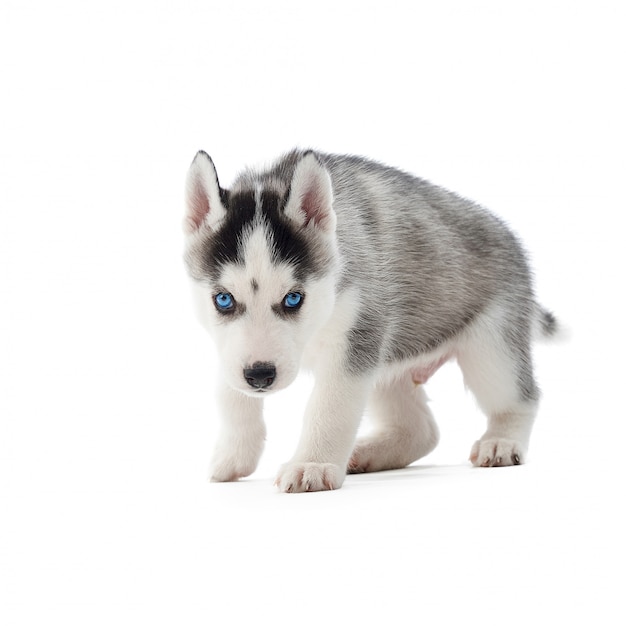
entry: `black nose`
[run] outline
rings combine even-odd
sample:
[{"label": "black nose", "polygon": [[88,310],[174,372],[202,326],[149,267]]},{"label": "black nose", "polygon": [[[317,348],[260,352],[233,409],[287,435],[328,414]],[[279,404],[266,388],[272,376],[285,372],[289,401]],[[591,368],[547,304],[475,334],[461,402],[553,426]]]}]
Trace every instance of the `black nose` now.
[{"label": "black nose", "polygon": [[276,377],[276,367],[270,363],[257,362],[253,364],[251,368],[245,368],[243,371],[244,377],[250,386],[256,389],[264,389],[272,385]]}]

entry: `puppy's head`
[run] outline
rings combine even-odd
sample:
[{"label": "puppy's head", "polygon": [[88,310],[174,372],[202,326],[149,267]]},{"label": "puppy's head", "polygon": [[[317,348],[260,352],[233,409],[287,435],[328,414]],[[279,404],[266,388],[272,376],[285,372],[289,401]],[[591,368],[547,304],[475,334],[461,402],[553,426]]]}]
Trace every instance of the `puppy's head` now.
[{"label": "puppy's head", "polygon": [[332,188],[329,173],[314,153],[294,152],[284,157],[270,170],[259,173],[247,171],[236,180],[230,190],[221,189],[212,160],[205,152],[199,152],[191,165],[187,180],[185,232],[186,236],[186,264],[192,280],[200,319],[214,337],[220,357],[220,370],[229,386],[247,394],[255,395],[283,389],[296,378],[304,348],[317,331],[328,321],[334,305],[338,257],[335,238],[336,217],[332,205]]}]

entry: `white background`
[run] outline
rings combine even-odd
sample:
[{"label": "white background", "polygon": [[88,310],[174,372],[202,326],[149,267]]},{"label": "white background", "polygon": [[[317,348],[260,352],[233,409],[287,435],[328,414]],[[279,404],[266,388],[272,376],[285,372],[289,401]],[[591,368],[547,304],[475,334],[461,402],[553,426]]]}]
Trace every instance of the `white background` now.
[{"label": "white background", "polygon": [[[624,20],[619,2],[366,2],[170,2],[29,2],[2,0],[0,18],[0,622],[6,626],[29,624],[349,624],[624,623],[624,421],[623,387],[624,159]],[[268,443],[259,471],[239,484],[216,485],[205,482],[216,424],[211,382],[217,367],[212,345],[194,319],[181,257],[184,176],[197,149],[210,152],[225,186],[243,165],[271,159],[294,145],[361,154],[404,168],[483,203],[510,223],[526,243],[535,267],[539,298],[570,327],[569,342],[537,347],[537,371],[545,394],[526,467],[474,470],[465,459],[485,425],[454,366],[446,366],[428,386],[443,438],[435,453],[404,471],[349,477],[339,492],[296,495],[277,494],[272,477],[295,445],[309,380],[267,403]]]}]

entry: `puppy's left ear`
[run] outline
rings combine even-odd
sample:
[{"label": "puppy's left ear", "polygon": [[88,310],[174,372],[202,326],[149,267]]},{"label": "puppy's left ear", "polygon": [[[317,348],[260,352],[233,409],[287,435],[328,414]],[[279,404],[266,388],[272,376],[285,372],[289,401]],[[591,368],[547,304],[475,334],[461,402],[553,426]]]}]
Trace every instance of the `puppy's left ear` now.
[{"label": "puppy's left ear", "polygon": [[184,226],[186,234],[191,234],[197,231],[203,224],[207,224],[213,230],[225,216],[226,211],[221,201],[220,189],[217,174],[213,162],[207,153],[200,150],[196,155],[191,165],[187,176],[186,187],[186,201],[187,211]]},{"label": "puppy's left ear", "polygon": [[326,233],[330,234],[334,232],[336,227],[336,215],[332,206],[333,198],[331,177],[327,169],[313,152],[306,152],[297,165],[292,179],[289,196],[285,209],[285,215],[300,227],[312,226]]}]

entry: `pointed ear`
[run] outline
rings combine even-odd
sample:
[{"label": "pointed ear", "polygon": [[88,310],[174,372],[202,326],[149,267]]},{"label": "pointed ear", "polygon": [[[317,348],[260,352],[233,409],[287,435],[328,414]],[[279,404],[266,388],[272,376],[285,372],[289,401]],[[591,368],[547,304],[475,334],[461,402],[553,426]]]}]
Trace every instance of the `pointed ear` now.
[{"label": "pointed ear", "polygon": [[313,152],[307,152],[301,159],[297,165],[292,179],[289,196],[285,210],[285,215],[300,227],[306,227],[311,225],[329,234],[334,232],[336,225],[336,216],[332,206],[333,198],[331,178],[325,166],[321,163]]},{"label": "pointed ear", "polygon": [[226,212],[220,198],[220,189],[216,171],[213,163],[208,154],[203,151],[199,151],[193,161],[188,172],[186,184],[186,204],[187,212],[184,226],[186,234],[191,234],[196,231],[205,223],[211,228],[215,228],[225,215]]}]

